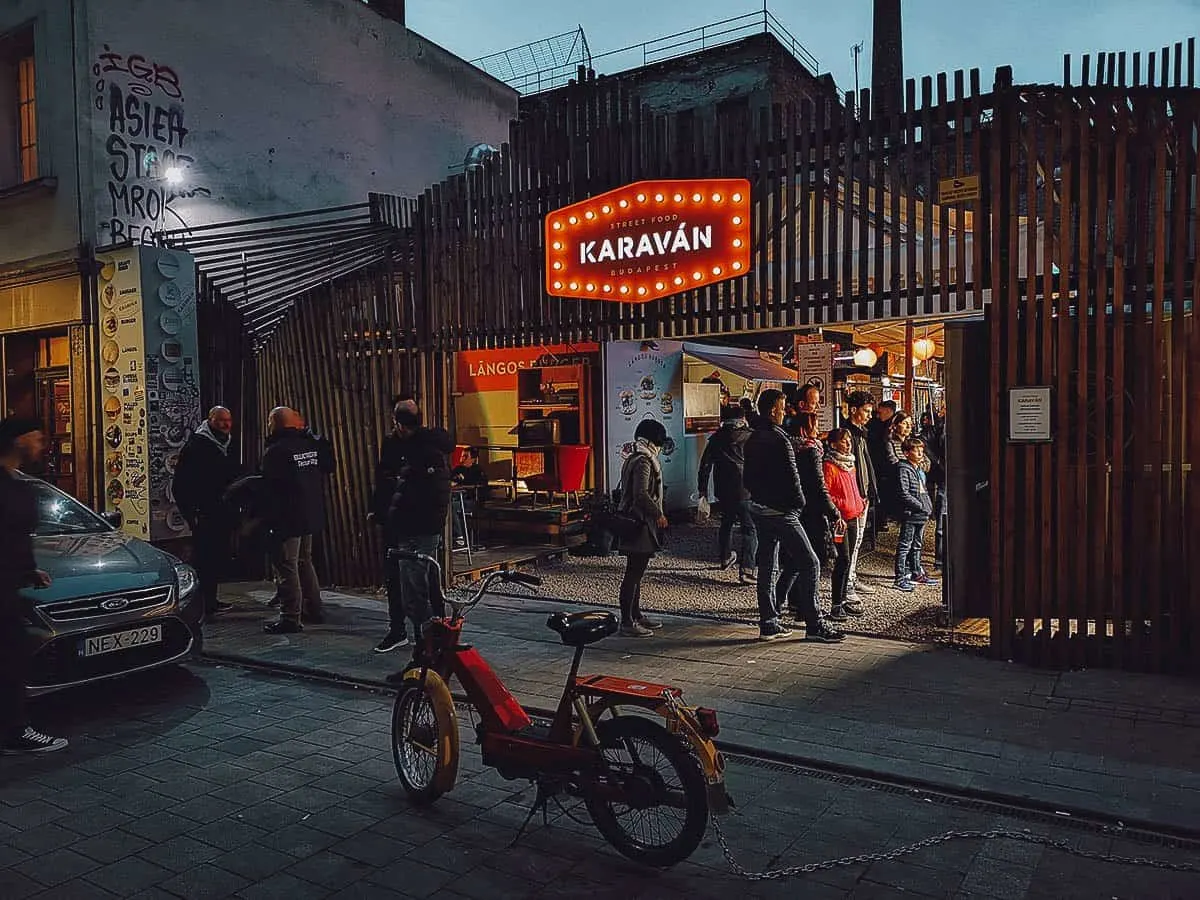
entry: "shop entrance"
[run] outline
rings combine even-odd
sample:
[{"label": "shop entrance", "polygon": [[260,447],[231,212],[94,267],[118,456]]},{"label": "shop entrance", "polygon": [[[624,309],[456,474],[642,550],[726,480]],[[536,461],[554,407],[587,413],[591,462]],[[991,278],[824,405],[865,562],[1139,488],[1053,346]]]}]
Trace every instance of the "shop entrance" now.
[{"label": "shop entrance", "polygon": [[[912,423],[911,434],[925,439],[936,466],[927,476],[940,500],[925,533],[923,564],[939,581],[907,592],[894,588],[896,549],[900,531],[887,452],[888,429],[881,421],[872,430],[882,438],[872,454],[883,502],[873,506],[860,559],[860,590],[866,615],[840,624],[854,633],[899,639],[986,646],[988,639],[988,549],[990,440],[986,324],[976,318],[905,320],[827,326],[820,330],[766,332],[680,341],[615,342],[604,346],[603,445],[596,450],[606,463],[597,491],[613,489],[624,458],[632,451],[632,428],[649,416],[663,423],[669,438],[660,458],[671,530],[665,549],[655,558],[643,584],[643,601],[653,610],[755,621],[757,605],[754,583],[740,576],[741,561],[722,567],[720,507],[709,478],[707,499],[713,512],[707,520],[700,518],[700,471],[708,442],[732,407],[753,406],[764,388],[781,389],[797,414],[803,384],[818,384],[822,395],[821,433],[846,424],[846,400],[853,391],[867,391],[879,409],[887,402]],[[569,566],[547,570],[552,593],[602,603],[614,602],[624,560],[590,544]],[[820,606],[829,610],[831,586],[828,567],[820,582]],[[743,541],[735,528],[731,547],[736,554]]]},{"label": "shop entrance", "polygon": [[68,493],[75,495],[77,486],[75,459],[70,347],[66,331],[58,332],[37,332],[5,335],[1,338],[4,364],[4,406],[6,414],[35,418],[42,423],[47,439],[47,453],[36,474]]}]

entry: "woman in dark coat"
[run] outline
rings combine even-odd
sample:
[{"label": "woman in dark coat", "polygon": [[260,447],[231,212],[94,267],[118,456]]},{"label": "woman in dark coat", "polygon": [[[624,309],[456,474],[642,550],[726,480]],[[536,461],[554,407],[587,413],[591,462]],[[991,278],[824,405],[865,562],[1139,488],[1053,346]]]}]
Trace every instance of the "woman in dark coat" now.
[{"label": "woman in dark coat", "polygon": [[[796,456],[797,470],[805,498],[805,505],[801,514],[801,524],[823,568],[828,562],[828,537],[830,529],[842,518],[829,493],[823,474],[824,447],[819,438],[818,417],[815,413],[800,413],[796,418],[794,432],[791,436]],[[788,596],[788,608],[795,613],[800,604]]]},{"label": "woman in dark coat", "polygon": [[635,449],[621,468],[620,511],[640,521],[640,527],[632,537],[621,539],[621,550],[628,558],[620,589],[621,635],[641,637],[649,635],[660,624],[646,618],[640,610],[641,583],[650,560],[662,546],[663,533],[668,524],[664,511],[663,481],[659,455],[667,437],[666,430],[662,423],[648,419],[639,423],[635,432]]}]

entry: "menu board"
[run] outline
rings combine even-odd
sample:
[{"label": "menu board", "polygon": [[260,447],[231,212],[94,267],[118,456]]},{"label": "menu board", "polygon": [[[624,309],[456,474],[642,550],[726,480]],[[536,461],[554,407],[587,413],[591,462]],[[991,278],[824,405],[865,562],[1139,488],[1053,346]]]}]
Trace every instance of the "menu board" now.
[{"label": "menu board", "polygon": [[99,254],[100,348],[102,396],[102,440],[105,510],[122,512],[124,532],[137,538],[150,539],[150,497],[145,352],[140,257],[138,247]]},{"label": "menu board", "polygon": [[103,441],[106,510],[121,510],[125,534],[154,541],[187,536],[187,525],[174,502],[172,482],[180,451],[201,419],[199,389],[194,260],[188,254],[151,247],[136,247],[99,254],[100,280]]},{"label": "menu board", "polygon": [[634,452],[634,433],[641,420],[652,419],[661,422],[667,430],[667,440],[660,456],[664,482],[665,504],[668,510],[688,508],[696,473],[689,471],[684,450],[683,365],[683,343],[667,341],[642,342],[614,342],[606,345],[606,433],[608,458],[607,474],[609,491],[619,487],[621,469],[625,460]]}]

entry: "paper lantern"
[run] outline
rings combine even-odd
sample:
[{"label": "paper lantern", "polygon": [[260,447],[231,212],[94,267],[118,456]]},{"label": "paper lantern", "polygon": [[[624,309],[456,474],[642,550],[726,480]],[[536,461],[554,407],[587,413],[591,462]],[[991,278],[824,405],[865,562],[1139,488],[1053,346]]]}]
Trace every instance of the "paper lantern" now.
[{"label": "paper lantern", "polygon": [[854,353],[853,360],[854,364],[859,367],[870,368],[875,366],[878,360],[878,355],[874,350],[868,347],[859,349]]},{"label": "paper lantern", "polygon": [[913,356],[919,361],[923,362],[933,357],[936,352],[936,344],[931,338],[922,338],[914,341],[912,348]]}]

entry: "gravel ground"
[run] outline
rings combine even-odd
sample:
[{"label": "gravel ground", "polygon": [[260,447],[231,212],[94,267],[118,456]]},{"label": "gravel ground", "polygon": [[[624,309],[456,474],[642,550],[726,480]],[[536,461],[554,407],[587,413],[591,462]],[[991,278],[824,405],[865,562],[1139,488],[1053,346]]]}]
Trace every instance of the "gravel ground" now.
[{"label": "gravel ground", "polygon": [[[652,560],[643,585],[643,607],[648,611],[700,615],[751,624],[757,624],[756,588],[738,583],[737,568],[722,572],[716,563],[717,522],[672,527],[667,548]],[[892,564],[896,535],[895,530],[880,534],[878,550],[861,556],[859,568],[860,582],[876,589],[875,595],[863,596],[865,616],[839,625],[852,633],[921,642],[949,640],[941,599],[941,586],[919,586],[909,595],[892,589]],[[543,595],[615,607],[625,558],[616,555],[608,557],[573,556],[563,563],[543,566]],[[822,574],[819,602],[825,612],[830,608],[830,584],[828,570]],[[927,565],[932,563],[932,533],[926,547]]]}]

